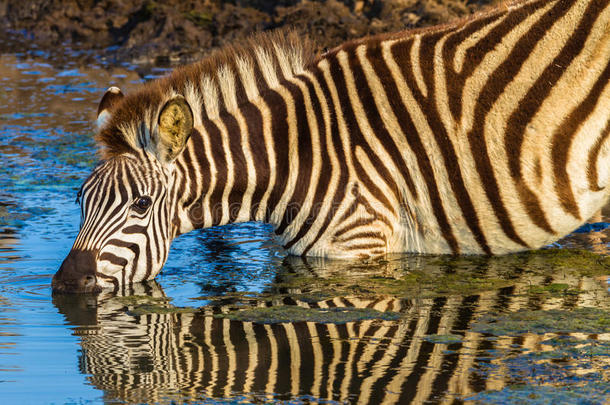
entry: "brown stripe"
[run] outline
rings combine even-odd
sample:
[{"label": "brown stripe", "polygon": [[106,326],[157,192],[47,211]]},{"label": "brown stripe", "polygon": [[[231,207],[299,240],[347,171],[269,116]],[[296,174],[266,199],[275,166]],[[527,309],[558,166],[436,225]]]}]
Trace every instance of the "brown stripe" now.
[{"label": "brown stripe", "polygon": [[252,197],[251,218],[254,218],[259,207],[258,205],[269,185],[271,171],[270,166],[268,152],[264,141],[263,126],[263,120],[261,112],[254,104],[248,103],[243,105],[240,109],[246,123],[249,136],[249,145],[251,152],[252,159],[255,172],[255,189]]},{"label": "brown stripe", "polygon": [[384,235],[380,232],[362,231],[364,232],[359,232],[352,235],[341,238],[334,238],[333,243],[337,243],[338,242],[342,243],[347,242],[358,239],[379,239],[385,243],[386,239]]},{"label": "brown stripe", "polygon": [[360,218],[350,223],[335,231],[333,238],[337,239],[349,231],[359,227],[365,227],[371,225],[377,219],[373,218]]},{"label": "brown stripe", "polygon": [[348,250],[366,250],[378,248],[383,248],[387,246],[383,243],[381,244],[379,243],[364,243],[360,244],[350,245],[343,247],[343,249]]},{"label": "brown stripe", "polygon": [[355,197],[350,206],[341,216],[338,220],[339,223],[341,223],[347,219],[349,217],[355,213],[359,205],[358,197],[359,195],[358,187],[354,186],[352,189],[352,193]]},{"label": "brown stripe", "polygon": [[388,228],[393,229],[394,225],[392,221],[390,221],[387,217],[380,213],[376,211],[366,199],[365,197],[359,196],[358,199],[359,204],[363,206],[368,214],[376,220],[380,221],[386,224]]},{"label": "brown stripe", "polygon": [[[204,121],[203,125],[207,134],[208,134],[211,150],[211,155],[214,160],[216,171],[216,183],[209,199],[209,209],[212,221],[212,226],[220,224],[222,217],[222,196],[227,180],[227,164],[223,147],[221,134],[219,128],[211,121]],[[204,211],[207,207],[203,207]]]},{"label": "brown stripe", "polygon": [[594,146],[589,153],[587,170],[590,190],[596,192],[602,191],[605,187],[599,187],[598,178],[597,163],[601,148],[605,141],[609,140],[610,132],[610,121],[609,119],[600,137]]},{"label": "brown stripe", "polygon": [[[447,87],[447,94],[449,101],[448,105],[454,121],[459,122],[462,115],[463,103],[462,105],[465,79],[480,63],[481,59],[474,59],[473,50],[477,48],[479,58],[484,55],[497,44],[512,27],[510,24],[501,24],[493,29],[473,47],[466,51],[463,62],[461,72],[455,72],[453,63],[459,45],[479,30],[501,18],[505,13],[492,15],[480,20],[476,20],[466,26],[463,30],[451,33],[448,36],[443,49],[443,58],[445,62],[445,68],[446,82],[452,84]],[[487,48],[484,52],[482,48]]]},{"label": "brown stripe", "polygon": [[[159,201],[149,209],[153,210],[158,208],[159,209],[158,213],[151,213],[148,219],[148,230],[143,229],[141,233],[148,234],[149,245],[153,244],[156,262],[161,264],[161,253],[165,250],[162,244],[167,240],[168,236],[167,228],[164,226],[170,222],[168,221],[158,220],[154,220],[154,216],[169,218],[168,209],[169,204],[166,203],[167,191],[161,188],[159,195],[152,197]],[[137,227],[132,229],[136,231]]]},{"label": "brown stripe", "polygon": [[123,258],[124,257],[119,257],[109,252],[104,252],[99,256],[99,260],[106,261],[118,266],[125,267],[128,263],[127,259]]},{"label": "brown stripe", "polygon": [[[542,104],[541,100],[545,100],[564,73],[566,68],[572,61],[575,53],[582,49],[594,22],[594,18],[589,9],[578,27],[574,30],[574,34],[566,43],[561,51],[549,65],[520,102],[519,107],[511,116],[507,122],[505,140],[505,148],[507,152],[510,171],[521,200],[532,222],[547,233],[555,233],[548,221],[537,196],[527,187],[521,169],[521,154],[525,137],[526,128],[539,110]],[[544,32],[538,32],[533,39],[539,40]],[[528,34],[528,38],[521,40],[524,42],[531,38]],[[572,211],[578,215],[578,209]]]},{"label": "brown stripe", "polygon": [[[448,174],[451,173],[454,181],[451,182],[458,203],[472,205],[464,185],[459,167],[455,168],[457,164],[457,158],[445,129],[442,125],[438,112],[434,107],[433,92],[428,93],[432,96],[426,99],[419,90],[409,63],[411,49],[413,42],[409,41],[396,43],[391,47],[392,55],[400,68],[401,72],[418,103],[428,120],[429,125],[441,150],[441,154]],[[448,220],[433,171],[432,164],[416,128],[403,102],[395,83],[388,81],[385,88],[390,103],[401,127],[401,129],[414,153],[418,158],[418,166],[428,188],[430,203],[442,234],[454,254],[459,254],[459,245]],[[428,88],[433,89],[429,74],[433,73],[433,60],[425,61],[425,55],[423,49],[420,58],[426,62],[422,67],[428,72]],[[491,252],[481,231],[473,234],[486,254]],[[466,218],[468,224],[475,229],[478,219],[475,213],[470,219]],[[377,69],[389,69],[384,64],[378,63]],[[434,43],[431,43],[432,51],[427,50],[433,58]],[[434,35],[434,41],[438,40],[439,35]]]},{"label": "brown stripe", "polygon": [[248,178],[247,173],[249,169],[247,165],[242,146],[241,130],[235,116],[228,114],[222,114],[221,119],[224,124],[227,131],[230,157],[233,163],[234,174],[233,185],[228,196],[229,218],[229,222],[234,222],[240,210],[247,187]]},{"label": "brown stripe", "polygon": [[289,149],[288,137],[289,129],[287,121],[287,108],[284,100],[278,92],[274,91],[269,91],[264,96],[264,100],[270,110],[271,118],[271,132],[276,161],[276,179],[268,201],[266,216],[265,220],[267,221],[279,202],[286,186],[287,178],[290,169],[289,160],[297,157],[289,157],[290,150]]},{"label": "brown stripe", "polygon": [[[107,275],[96,271],[95,275],[99,278],[103,279],[112,283],[114,287],[113,292],[117,292],[119,289],[119,282],[117,278],[116,277]],[[125,285],[123,285],[124,289]]]},{"label": "brown stripe", "polygon": [[[504,61],[489,77],[479,96],[474,113],[474,127],[468,134],[471,151],[479,175],[483,184],[486,195],[489,200],[500,225],[507,237],[516,243],[526,247],[527,243],[517,234],[509,214],[502,200],[497,180],[490,159],[485,138],[484,127],[489,107],[494,105],[495,101],[502,95],[508,85],[516,75],[531,53],[533,49],[555,21],[562,17],[569,9],[569,5],[573,4],[573,0],[567,6],[566,1],[559,2],[550,10],[545,13],[533,26],[528,33],[524,34]],[[530,209],[535,206],[530,198],[525,202]],[[539,218],[544,218],[544,216],[535,215]]]},{"label": "brown stripe", "polygon": [[295,123],[298,135],[298,156],[299,168],[292,197],[289,201],[280,224],[276,229],[276,234],[283,234],[287,227],[295,218],[302,208],[311,182],[311,174],[313,162],[313,150],[310,130],[304,96],[299,87],[293,83],[285,82],[284,86],[290,93],[292,97],[295,110]]},{"label": "brown stripe", "polygon": [[[188,168],[188,174],[191,180],[195,178],[190,176],[200,177],[197,183],[197,193],[195,199],[189,198],[184,206],[190,207],[189,219],[192,221],[195,228],[203,226],[204,214],[201,196],[205,195],[210,186],[211,171],[210,164],[205,154],[205,150],[203,140],[203,136],[200,132],[195,130],[191,137],[192,147],[195,154],[195,161],[185,159],[185,164]],[[208,136],[206,132],[205,136]],[[194,203],[195,205],[191,207]]]},{"label": "brown stripe", "polygon": [[321,107],[321,103],[326,104],[326,100],[319,100],[313,84],[308,77],[298,77],[307,85],[310,96],[313,109],[318,128],[320,151],[321,167],[320,167],[318,183],[316,188],[312,207],[310,209],[310,213],[295,236],[284,245],[285,249],[289,249],[303,237],[304,237],[317,217],[320,213],[319,211],[329,184],[331,179],[332,169],[326,143],[326,130],[325,123]]},{"label": "brown stripe", "polygon": [[[190,192],[189,197],[185,200],[185,205],[189,206],[195,202],[205,188],[204,189],[204,184],[209,183],[210,172],[209,163],[205,157],[205,151],[202,138],[203,136],[196,128],[189,139],[189,144],[182,154],[184,165],[187,170],[183,171],[183,172],[190,182],[189,186]],[[189,151],[193,151],[195,156],[196,161],[193,161]],[[182,183],[180,187],[184,187]]]},{"label": "brown stripe", "polygon": [[507,34],[538,9],[546,6],[546,2],[540,2],[532,3],[512,11],[507,15],[507,11],[489,16],[480,20],[475,20],[463,30],[450,34],[443,49],[443,57],[445,61],[454,61],[457,48],[466,38],[485,26],[505,16],[504,20],[492,29],[471,48],[466,53],[461,73],[456,73],[453,69],[453,63],[446,63],[447,83],[452,84],[447,89],[449,100],[449,107],[453,115],[454,120],[459,122],[462,115],[462,105],[463,91],[466,79],[471,76],[474,71],[488,53],[495,49]]},{"label": "brown stripe", "polygon": [[[332,138],[332,144],[327,147],[334,148],[339,164],[339,179],[336,191],[334,195],[331,199],[331,208],[326,218],[316,235],[303,251],[301,255],[306,255],[320,238],[326,230],[334,216],[336,209],[344,198],[347,191],[348,175],[348,171],[340,137],[337,119],[338,116],[343,116],[341,105],[335,105],[330,94],[329,85],[325,81],[323,72],[317,67],[312,70],[312,74],[317,78],[327,103],[330,113],[330,131]],[[347,96],[345,93],[343,96]]]},{"label": "brown stripe", "polygon": [[[417,200],[419,198],[415,184],[409,171],[405,163],[401,152],[398,147],[394,142],[382,120],[381,115],[375,103],[373,93],[367,80],[364,72],[356,54],[356,48],[348,49],[348,60],[355,82],[359,84],[358,91],[358,96],[364,109],[367,114],[365,118],[373,130],[373,134],[369,134],[373,142],[378,140],[384,148],[389,154],[400,171],[394,175],[402,175],[403,178],[412,196]],[[367,141],[363,139],[359,143],[369,157],[374,159],[375,167],[386,167],[369,147]],[[392,80],[388,70],[380,72],[376,70],[376,73],[383,84]],[[395,192],[396,200],[401,201],[399,193]],[[370,60],[375,68],[377,60]],[[382,178],[387,178],[385,174],[381,172]],[[398,187],[393,181],[393,187]],[[367,57],[371,59],[370,52]]]},{"label": "brown stripe", "polygon": [[[150,239],[147,234],[148,243],[145,243],[146,248],[145,261],[146,270],[144,275],[143,280],[147,280],[151,277],[153,263],[152,262],[152,256],[153,256],[151,248],[152,244],[150,243]],[[135,275],[137,272],[135,268],[133,268],[129,278],[130,284],[133,284]],[[135,263],[137,264],[137,260]]]},{"label": "brown stripe", "polygon": [[[349,132],[350,144],[351,150],[345,153],[350,153],[352,157],[359,182],[377,199],[391,212],[396,215],[395,207],[391,203],[375,182],[385,182],[394,195],[395,199],[400,201],[400,197],[398,192],[396,183],[392,180],[392,175],[387,169],[385,165],[372,150],[369,145],[360,129],[356,116],[356,114],[350,101],[344,72],[336,57],[328,58],[331,77],[335,85],[342,107],[342,114]],[[377,180],[373,181],[367,172],[355,157],[354,153],[356,146],[360,146],[378,173]],[[374,126],[378,122],[372,122],[366,117],[376,134],[371,134],[371,136],[380,135],[386,131],[383,125],[378,126]],[[365,111],[376,112],[376,107],[372,101],[372,95],[364,106]],[[365,91],[366,81],[364,77],[355,77],[356,82],[363,84],[358,90]],[[350,59],[356,58],[354,50],[348,50]],[[357,60],[350,60],[350,65],[358,64]],[[388,144],[379,138],[381,145],[386,145]],[[410,186],[414,189],[412,181]]]},{"label": "brown stripe", "polygon": [[[112,239],[107,242],[107,245],[111,245],[131,250],[134,254],[134,259],[130,262],[134,264],[130,275],[129,276],[129,282],[133,284],[133,278],[136,272],[135,267],[138,263],[140,255],[140,246],[136,243],[128,242],[118,239]],[[124,277],[126,276],[125,272],[126,268],[122,268],[122,273]],[[150,264],[147,268],[147,273],[149,272]],[[149,262],[149,258],[147,258],[147,262]]]},{"label": "brown stripe", "polygon": [[569,150],[574,136],[577,132],[579,127],[585,122],[594,109],[601,94],[610,81],[610,62],[602,73],[584,101],[564,120],[558,128],[553,137],[552,151],[553,163],[553,168],[555,179],[555,191],[559,197],[562,206],[566,211],[579,220],[582,219],[576,202],[573,193],[567,169]]}]

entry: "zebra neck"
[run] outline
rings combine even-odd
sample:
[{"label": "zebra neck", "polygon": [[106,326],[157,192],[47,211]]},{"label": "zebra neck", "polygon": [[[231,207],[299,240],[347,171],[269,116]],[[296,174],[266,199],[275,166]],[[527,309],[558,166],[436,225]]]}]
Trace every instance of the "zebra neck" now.
[{"label": "zebra neck", "polygon": [[312,174],[304,155],[311,154],[311,143],[306,124],[302,125],[305,119],[305,109],[302,96],[294,98],[290,83],[266,92],[257,100],[243,104],[237,111],[222,113],[217,119],[203,120],[202,127],[197,129],[180,161],[184,178],[191,195],[183,196],[183,204],[188,210],[188,216],[194,228],[214,226],[240,222],[257,221],[270,223],[278,229],[285,228],[303,203],[304,193],[298,190],[298,183]]}]

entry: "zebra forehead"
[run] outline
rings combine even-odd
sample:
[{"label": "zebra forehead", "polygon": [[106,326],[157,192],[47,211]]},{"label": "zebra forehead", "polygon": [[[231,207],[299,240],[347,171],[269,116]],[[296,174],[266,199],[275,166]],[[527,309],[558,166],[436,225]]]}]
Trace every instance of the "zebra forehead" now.
[{"label": "zebra forehead", "polygon": [[292,75],[299,74],[314,62],[316,56],[313,42],[291,30],[282,29],[270,32],[259,33],[244,41],[232,44],[214,52],[209,56],[198,62],[178,68],[167,76],[144,84],[139,90],[129,94],[111,108],[109,112],[110,116],[98,133],[96,139],[102,148],[102,157],[106,159],[148,147],[150,134],[156,129],[157,117],[162,106],[171,98],[177,95],[184,95],[195,114],[195,124],[201,123],[202,118],[214,119],[223,112],[233,110],[240,104],[256,97],[266,88],[272,87],[278,83],[268,78],[273,77],[289,79]]},{"label": "zebra forehead", "polygon": [[155,163],[154,159],[148,158],[145,153],[127,153],[105,160],[99,162],[85,182],[83,183],[83,187],[87,188],[96,184],[102,179],[105,183],[116,181],[136,188],[140,191],[147,191],[151,189],[153,185],[159,182],[158,180],[163,178],[161,169]]}]

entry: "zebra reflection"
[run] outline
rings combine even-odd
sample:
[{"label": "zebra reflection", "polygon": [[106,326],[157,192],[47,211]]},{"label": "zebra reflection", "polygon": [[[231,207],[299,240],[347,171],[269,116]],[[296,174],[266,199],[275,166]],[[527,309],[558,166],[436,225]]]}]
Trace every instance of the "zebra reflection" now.
[{"label": "zebra reflection", "polygon": [[[290,283],[291,277],[333,277],[337,274],[353,273],[349,277],[400,277],[426,259],[416,257],[357,267],[340,262],[287,258],[277,281],[267,292],[276,299],[255,301],[247,304],[260,306],[291,305],[313,308],[352,307],[399,312],[399,320],[366,320],[336,324],[305,322],[265,324],[224,319],[213,316],[234,309],[237,303],[226,299],[219,305],[210,304],[192,312],[174,311],[160,285],[155,282],[133,285],[127,297],[107,293],[96,297],[54,296],[55,304],[75,328],[82,350],[79,359],[80,370],[96,388],[104,391],[105,398],[133,403],[164,403],[200,400],[242,398],[251,402],[289,399],[315,403],[329,401],[356,403],[452,403],[486,390],[498,390],[510,384],[531,382],[532,376],[514,375],[501,363],[504,357],[520,353],[523,349],[546,350],[544,342],[555,334],[492,338],[472,330],[473,324],[490,312],[517,311],[521,309],[567,309],[608,306],[607,289],[592,277],[575,276],[559,271],[551,276],[532,273],[522,270],[537,264],[534,257],[499,260],[477,258],[468,270],[490,279],[511,280],[511,286],[470,295],[420,296],[405,298],[381,293],[375,296],[340,296],[319,300],[299,298],[303,289]],[[552,283],[568,284],[576,293],[559,296],[533,296],[527,293],[532,285],[547,285]],[[457,271],[451,266],[426,264],[428,270],[445,273]],[[610,334],[589,335],[573,334],[576,338],[610,339]],[[451,335],[460,339],[445,341],[430,340],[430,335]],[[488,353],[502,353],[495,357]]]}]

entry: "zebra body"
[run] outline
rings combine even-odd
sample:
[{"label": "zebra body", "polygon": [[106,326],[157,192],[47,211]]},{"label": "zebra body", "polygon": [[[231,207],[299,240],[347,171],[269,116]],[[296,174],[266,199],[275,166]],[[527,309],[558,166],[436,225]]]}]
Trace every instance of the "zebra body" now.
[{"label": "zebra body", "polygon": [[[536,0],[516,2],[446,26],[367,38],[342,45],[318,57],[311,56],[311,45],[291,34],[262,35],[197,64],[187,66],[125,98],[114,88],[100,104],[100,139],[106,159],[83,185],[82,195],[84,223],[72,251],[87,252],[81,260],[94,261],[97,285],[106,286],[151,279],[160,271],[173,238],[192,229],[252,220],[272,223],[280,243],[292,254],[344,258],[365,258],[395,252],[471,254],[501,254],[541,247],[562,237],[586,221],[608,201],[610,174],[610,5],[607,0]],[[145,197],[148,206],[133,209]]]}]

